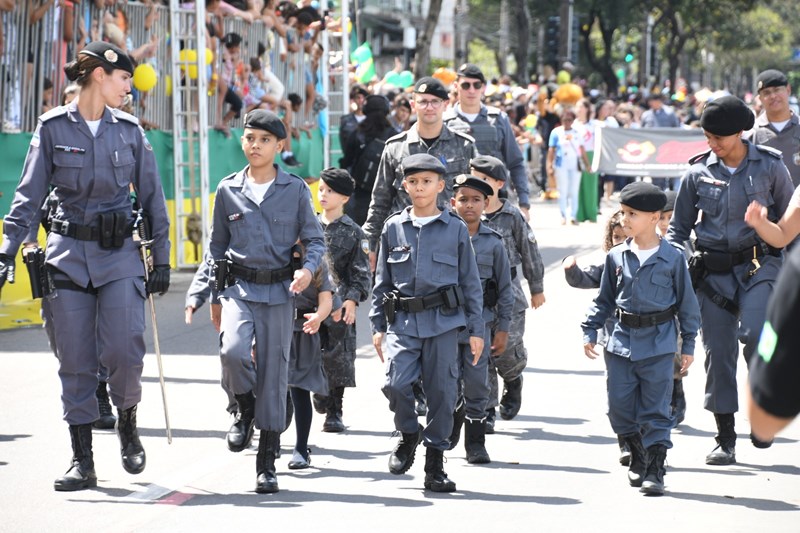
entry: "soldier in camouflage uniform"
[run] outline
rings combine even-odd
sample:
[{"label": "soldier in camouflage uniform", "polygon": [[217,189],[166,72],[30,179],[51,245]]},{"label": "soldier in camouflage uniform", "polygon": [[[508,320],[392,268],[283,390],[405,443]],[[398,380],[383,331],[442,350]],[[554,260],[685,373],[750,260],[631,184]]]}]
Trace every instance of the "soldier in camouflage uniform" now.
[{"label": "soldier in camouflage uniform", "polygon": [[318,196],[323,211],[318,217],[323,229],[329,260],[334,272],[338,295],[343,302],[342,320],[335,322],[328,316],[320,330],[324,369],[327,376],[330,392],[328,396],[314,395],[315,408],[326,415],[323,432],[342,432],[345,428],[342,418],[343,395],[345,387],[355,387],[356,330],[355,321],[357,304],[366,300],[370,292],[371,276],[368,259],[369,246],[363,231],[344,211],[344,206],[354,191],[355,181],[345,169],[328,168],[321,172]]},{"label": "soldier in camouflage uniform", "polygon": [[459,68],[456,86],[459,101],[443,115],[443,121],[450,129],[468,134],[474,138],[476,147],[480,154],[493,156],[503,161],[510,174],[510,183],[517,196],[518,206],[527,219],[530,206],[529,195],[529,185],[525,162],[507,114],[498,108],[484,105],[481,101],[486,81],[483,73],[475,64],[464,64]]},{"label": "soldier in camouflage uniform", "polygon": [[469,161],[478,154],[471,136],[452,130],[445,125],[442,119],[449,93],[438,79],[424,76],[415,84],[412,104],[418,117],[416,124],[410,129],[390,138],[386,142],[372,194],[372,199],[364,229],[370,243],[370,265],[374,272],[377,248],[384,222],[389,215],[411,205],[409,195],[402,187],[403,175],[402,160],[412,154],[427,153],[439,159],[446,167],[444,190],[439,194],[438,203],[443,209],[449,209],[449,202],[453,195],[453,180],[456,175],[469,173]]},{"label": "soldier in camouflage uniform", "polygon": [[506,180],[506,168],[500,160],[491,156],[480,156],[472,160],[472,174],[486,181],[492,186],[495,192],[484,215],[487,224],[503,236],[509,256],[514,297],[514,303],[506,351],[490,360],[490,380],[492,389],[487,410],[487,433],[494,433],[495,408],[497,404],[498,390],[497,373],[503,378],[505,386],[500,405],[500,412],[503,419],[512,420],[520,410],[523,381],[522,373],[527,364],[527,352],[523,343],[525,327],[525,311],[528,305],[521,283],[521,275],[527,279],[531,296],[531,306],[535,309],[544,304],[543,281],[544,269],[534,233],[525,220],[521,212],[508,201],[495,196]]}]

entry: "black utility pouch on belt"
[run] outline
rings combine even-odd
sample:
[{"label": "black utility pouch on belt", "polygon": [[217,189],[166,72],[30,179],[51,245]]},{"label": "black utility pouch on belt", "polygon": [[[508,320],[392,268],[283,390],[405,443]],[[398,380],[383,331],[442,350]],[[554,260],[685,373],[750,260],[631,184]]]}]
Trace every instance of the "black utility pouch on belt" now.
[{"label": "black utility pouch on belt", "polygon": [[126,236],[126,232],[130,227],[127,221],[127,215],[123,212],[113,212],[111,213],[102,213],[98,215],[99,221],[99,244],[101,248],[108,249],[114,249],[123,247]]},{"label": "black utility pouch on belt", "polygon": [[45,251],[37,247],[24,255],[24,261],[28,271],[31,287],[32,299],[38,299],[43,298],[52,292],[52,288],[45,264]]},{"label": "black utility pouch on belt", "polygon": [[483,299],[484,307],[488,307],[490,308],[496,306],[499,300],[499,291],[497,282],[493,279],[487,279],[483,293]]},{"label": "black utility pouch on belt", "polygon": [[688,261],[688,269],[693,288],[697,292],[700,282],[706,277],[706,267],[703,252],[695,251]]},{"label": "black utility pouch on belt", "polygon": [[395,318],[397,303],[398,293],[394,292],[390,292],[386,294],[385,293],[383,303],[385,316],[388,324],[392,324],[394,322]]},{"label": "black utility pouch on belt", "polygon": [[229,285],[229,278],[230,274],[229,270],[230,262],[226,259],[222,259],[218,260],[215,260],[213,268],[214,280],[214,290],[221,291]]},{"label": "black utility pouch on belt", "polygon": [[454,309],[464,304],[464,298],[462,289],[458,286],[450,286],[443,288],[439,291],[442,296],[443,301],[442,305],[446,308],[450,309]]}]

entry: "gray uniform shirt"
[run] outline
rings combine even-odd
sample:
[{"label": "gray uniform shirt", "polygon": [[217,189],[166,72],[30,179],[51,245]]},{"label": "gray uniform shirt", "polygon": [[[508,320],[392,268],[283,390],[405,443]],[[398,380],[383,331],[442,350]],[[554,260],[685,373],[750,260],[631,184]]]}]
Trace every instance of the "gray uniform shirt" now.
[{"label": "gray uniform shirt", "polygon": [[497,283],[498,301],[494,307],[488,307],[484,301],[483,318],[487,324],[495,324],[495,330],[509,332],[512,312],[514,305],[514,296],[511,281],[511,272],[502,236],[482,221],[477,233],[471,236],[471,240],[475,254],[481,281],[484,288],[488,280],[492,279]]},{"label": "gray uniform shirt", "polygon": [[482,105],[476,118],[470,122],[462,113],[459,103],[447,111],[443,118],[444,122],[449,128],[469,135],[474,138],[476,147],[480,154],[494,156],[504,162],[510,174],[511,184],[516,192],[520,207],[530,207],[528,178],[523,156],[507,114],[498,108]]},{"label": "gray uniform shirt", "polygon": [[763,113],[756,118],[754,129],[749,132],[749,140],[755,144],[759,144],[769,146],[781,152],[784,163],[789,171],[791,179],[796,188],[800,183],[800,118],[793,113],[787,125],[779,132],[772,126],[767,118],[766,113]]},{"label": "gray uniform shirt", "polygon": [[[783,215],[794,190],[787,168],[782,162],[780,152],[768,147],[755,145],[743,139],[747,147],[747,156],[732,175],[719,158],[709,150],[689,160],[691,166],[686,172],[679,190],[667,237],[673,243],[682,243],[690,238],[690,233],[694,229],[699,247],[717,252],[732,253],[752,247],[759,242],[755,230],[745,223],[744,215],[750,202],[754,200],[767,207],[769,220],[776,221]],[[700,222],[696,223],[699,210],[703,213]]]},{"label": "gray uniform shirt", "polygon": [[[211,234],[210,251],[214,260],[226,258],[249,268],[275,270],[285,267],[291,262],[291,248],[299,239],[305,247],[304,267],[315,273],[325,251],[323,233],[312,207],[310,191],[304,181],[297,176],[289,174],[276,165],[277,173],[273,183],[261,201],[256,198],[246,179],[247,168],[222,180],[217,188]],[[235,284],[224,289],[219,295],[250,301],[274,304],[282,304],[288,301],[290,280],[271,284],[259,284],[238,279]]]},{"label": "gray uniform shirt", "polygon": [[430,147],[420,137],[416,127],[389,138],[385,144],[372,193],[372,198],[364,229],[369,241],[371,250],[376,250],[384,222],[390,214],[397,212],[410,205],[411,201],[402,184],[404,176],[402,162],[409,154],[428,153],[440,159],[447,169],[445,190],[439,195],[438,202],[440,206],[449,209],[449,202],[453,195],[453,180],[456,175],[469,173],[470,160],[477,155],[473,139],[465,134],[451,130],[447,126],[443,126],[440,136]]},{"label": "gray uniform shirt", "polygon": [[[134,219],[130,197],[130,184],[135,186],[139,203],[149,213],[152,223],[152,256],[155,264],[170,264],[169,222],[163,191],[152,149],[135,117],[115,109],[106,107],[95,137],[79,113],[76,102],[54,109],[42,115],[33,136],[11,208],[4,220],[3,232],[4,237],[0,252],[13,256],[40,220],[43,201],[51,190],[58,204],[54,214],[56,219],[86,226],[97,226],[98,214],[119,211],[129,212],[131,225]],[[48,264],[65,273],[77,285],[99,287],[116,280],[145,275],[139,250],[130,237],[126,238],[122,247],[117,249],[102,249],[97,241],[83,241],[51,232],[47,237],[46,255]]]}]

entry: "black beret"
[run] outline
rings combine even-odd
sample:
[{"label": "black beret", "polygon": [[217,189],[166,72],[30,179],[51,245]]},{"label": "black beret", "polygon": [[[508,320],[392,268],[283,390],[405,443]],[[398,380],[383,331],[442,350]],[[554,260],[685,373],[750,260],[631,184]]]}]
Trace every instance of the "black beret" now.
[{"label": "black beret", "polygon": [[756,81],[757,90],[759,91],[762,89],[772,87],[778,87],[787,86],[789,83],[787,78],[783,72],[773,69],[763,71],[759,74]]},{"label": "black beret", "polygon": [[438,79],[431,77],[423,77],[417,81],[414,87],[414,93],[423,94],[428,94],[445,100],[449,99],[449,95],[443,84]]},{"label": "black beret", "polygon": [[656,212],[664,209],[667,199],[665,193],[658,187],[650,183],[640,181],[631,183],[625,186],[620,193],[620,204],[624,205],[636,210],[646,212]]},{"label": "black beret", "polygon": [[439,159],[434,156],[427,153],[420,153],[416,154],[410,155],[403,159],[402,164],[404,178],[414,173],[422,171],[431,171],[443,175],[446,173],[446,167]]},{"label": "black beret", "polygon": [[457,73],[458,77],[464,77],[478,79],[485,84],[486,80],[484,75],[478,66],[469,63],[465,63],[459,68]]},{"label": "black beret", "polygon": [[355,185],[354,179],[351,176],[347,170],[330,167],[323,170],[320,175],[320,179],[335,192],[349,197],[353,194]]},{"label": "black beret", "polygon": [[662,211],[673,211],[675,207],[675,204],[677,196],[677,191],[667,190],[665,193],[666,199],[666,203],[662,209]]},{"label": "black beret", "polygon": [[245,116],[244,123],[244,128],[264,130],[275,135],[279,139],[286,139],[286,130],[283,122],[274,112],[262,109],[257,109],[250,112]]},{"label": "black beret", "polygon": [[714,135],[723,136],[728,136],[749,130],[753,127],[755,118],[753,113],[742,100],[734,96],[722,96],[706,103],[701,116],[700,125],[706,131]]},{"label": "black beret", "polygon": [[113,69],[120,69],[126,71],[132,75],[134,70],[134,65],[132,60],[129,55],[116,46],[110,43],[101,41],[95,41],[90,43],[77,53],[80,55],[88,55],[99,59],[108,65]]},{"label": "black beret", "polygon": [[384,114],[389,114],[390,110],[390,104],[387,98],[381,95],[368,95],[363,108],[364,115],[375,112],[381,112]]},{"label": "black beret", "polygon": [[488,183],[481,179],[471,175],[466,174],[462,174],[455,177],[453,189],[456,191],[461,188],[470,188],[478,191],[482,193],[487,197],[494,194],[492,187]]},{"label": "black beret", "polygon": [[479,155],[471,160],[470,165],[472,168],[493,178],[502,181],[507,181],[507,170],[503,162],[496,157],[485,155]]}]

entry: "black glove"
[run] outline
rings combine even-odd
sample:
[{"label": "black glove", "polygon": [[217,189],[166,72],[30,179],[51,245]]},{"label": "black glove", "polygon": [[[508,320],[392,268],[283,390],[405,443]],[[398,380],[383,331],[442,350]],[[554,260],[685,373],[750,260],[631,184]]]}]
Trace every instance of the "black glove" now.
[{"label": "black glove", "polygon": [[161,295],[165,294],[168,290],[170,283],[170,265],[166,264],[167,265],[155,265],[152,272],[150,273],[146,288],[147,294],[157,293]]},{"label": "black glove", "polygon": [[14,259],[6,254],[0,253],[0,289],[5,283],[7,279],[8,282],[13,284],[15,280],[15,264]]}]

